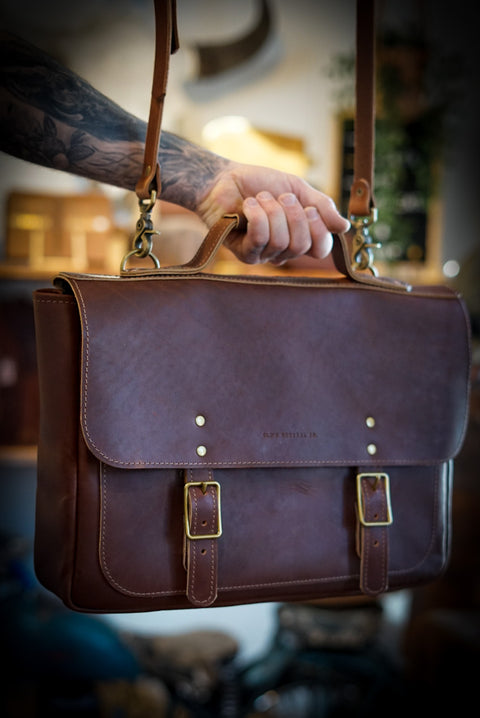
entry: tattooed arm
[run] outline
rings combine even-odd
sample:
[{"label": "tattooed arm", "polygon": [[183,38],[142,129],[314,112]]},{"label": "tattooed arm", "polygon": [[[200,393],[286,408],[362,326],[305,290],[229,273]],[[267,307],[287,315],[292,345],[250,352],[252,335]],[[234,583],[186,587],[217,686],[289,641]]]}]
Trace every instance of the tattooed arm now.
[{"label": "tattooed arm", "polygon": [[[98,181],[133,190],[142,170],[146,123],[130,114],[52,58],[19,38],[0,32],[0,62],[2,69],[0,85],[0,150],[36,164],[58,169]],[[339,215],[332,200],[298,177],[272,169],[233,162],[195,145],[171,133],[162,131],[159,156],[162,173],[161,198],[195,211],[209,226],[224,213],[235,212],[243,214],[247,220],[247,231],[233,233],[228,239],[230,249],[242,260],[250,263],[270,261],[279,264],[302,253],[323,258],[331,249],[331,232],[345,232],[349,223]]]}]

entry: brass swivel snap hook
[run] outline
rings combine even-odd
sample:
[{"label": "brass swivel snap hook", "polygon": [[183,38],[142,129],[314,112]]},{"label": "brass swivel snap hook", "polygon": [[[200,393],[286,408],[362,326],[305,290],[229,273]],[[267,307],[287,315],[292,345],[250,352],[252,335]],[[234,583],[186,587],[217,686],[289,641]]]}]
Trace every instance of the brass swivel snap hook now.
[{"label": "brass swivel snap hook", "polygon": [[156,269],[160,269],[160,261],[153,251],[153,235],[161,233],[154,229],[151,214],[156,201],[156,191],[152,190],[150,198],[146,200],[139,200],[140,216],[136,224],[136,229],[132,243],[133,249],[128,252],[123,258],[120,269],[121,273],[127,272],[127,264],[129,259],[134,256],[140,258],[150,257],[152,260]]},{"label": "brass swivel snap hook", "polygon": [[352,215],[350,218],[352,225],[355,229],[355,233],[352,244],[352,267],[356,270],[369,270],[374,276],[378,276],[378,271],[374,265],[374,255],[373,250],[381,248],[381,243],[373,242],[369,227],[377,221],[378,213],[376,208],[373,208],[368,216],[356,216]]}]

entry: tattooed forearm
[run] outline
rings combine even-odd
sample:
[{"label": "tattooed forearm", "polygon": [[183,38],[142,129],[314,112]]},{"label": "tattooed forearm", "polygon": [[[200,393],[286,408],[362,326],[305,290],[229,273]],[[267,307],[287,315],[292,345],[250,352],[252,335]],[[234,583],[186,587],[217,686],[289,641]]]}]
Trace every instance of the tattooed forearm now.
[{"label": "tattooed forearm", "polygon": [[44,114],[26,103],[19,104],[11,98],[2,96],[0,115],[0,149],[8,153],[30,162],[87,177],[100,182],[105,182],[130,189],[134,188],[142,161],[143,149],[140,142],[108,142],[59,121],[50,114]]},{"label": "tattooed forearm", "polygon": [[[2,70],[0,85],[0,149],[21,159],[133,190],[142,170],[146,123],[130,114],[92,87],[84,80],[41,51],[25,42],[6,33],[0,33],[0,59]],[[194,210],[210,185],[229,162],[170,133],[162,132],[159,158],[162,182],[162,198]]]},{"label": "tattooed forearm", "polygon": [[195,211],[203,196],[222,170],[230,164],[228,160],[205,150],[173,134],[164,132],[161,137],[160,148],[160,159],[162,183],[162,199],[178,204]]},{"label": "tattooed forearm", "polygon": [[62,66],[51,57],[18,38],[2,33],[0,40],[0,60],[2,67],[0,86],[1,99],[0,110],[0,149],[30,162],[58,169],[130,189],[134,188],[141,169],[145,123],[131,115],[90,86],[87,82]]},{"label": "tattooed forearm", "polygon": [[139,121],[96,90],[79,76],[65,68],[53,58],[17,37],[2,33],[0,37],[0,61],[2,68],[2,87],[19,102],[26,102],[37,110],[59,122],[63,122],[101,140],[112,141],[130,139],[140,139],[139,128]]}]

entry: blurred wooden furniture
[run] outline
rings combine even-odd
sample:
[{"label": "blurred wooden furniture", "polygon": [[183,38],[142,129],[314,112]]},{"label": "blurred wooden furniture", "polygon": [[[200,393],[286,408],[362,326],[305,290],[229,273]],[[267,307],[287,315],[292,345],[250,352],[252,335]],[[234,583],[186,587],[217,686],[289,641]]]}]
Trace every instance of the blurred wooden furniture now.
[{"label": "blurred wooden furniture", "polygon": [[0,266],[0,276],[14,277],[49,276],[60,270],[100,272],[118,271],[118,266],[128,244],[128,237],[115,227],[112,205],[108,197],[99,193],[71,195],[45,194],[14,192],[7,198],[7,220],[5,250],[5,257]]}]

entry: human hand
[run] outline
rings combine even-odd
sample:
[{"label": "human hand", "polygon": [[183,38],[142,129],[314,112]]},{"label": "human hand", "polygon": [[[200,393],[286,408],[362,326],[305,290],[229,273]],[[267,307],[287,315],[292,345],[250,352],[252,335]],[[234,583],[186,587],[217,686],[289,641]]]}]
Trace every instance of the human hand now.
[{"label": "human hand", "polygon": [[297,176],[269,168],[231,162],[217,177],[197,206],[197,212],[209,227],[225,213],[238,213],[246,219],[246,229],[234,231],[228,237],[225,244],[240,260],[251,264],[269,262],[278,266],[303,254],[320,259],[328,255],[332,247],[332,233],[346,232],[350,226],[348,221],[339,214],[332,200]]}]

